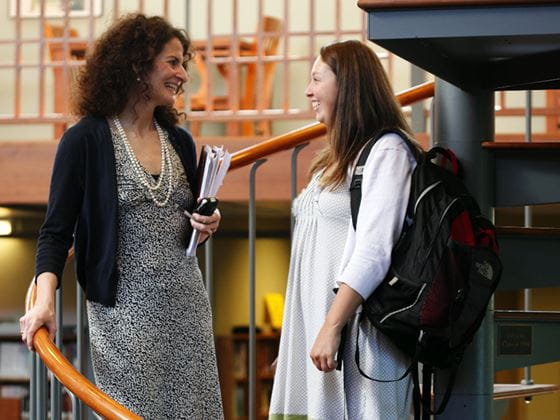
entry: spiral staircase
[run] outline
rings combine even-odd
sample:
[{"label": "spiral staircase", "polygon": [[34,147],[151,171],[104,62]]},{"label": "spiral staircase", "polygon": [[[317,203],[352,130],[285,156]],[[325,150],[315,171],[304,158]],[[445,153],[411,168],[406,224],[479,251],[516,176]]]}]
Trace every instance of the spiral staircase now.
[{"label": "spiral staircase", "polygon": [[[368,12],[368,39],[437,76],[432,140],[436,145],[453,148],[463,165],[465,183],[478,200],[484,212],[491,216],[494,208],[560,203],[560,142],[531,142],[529,137],[525,143],[494,142],[494,91],[503,90],[556,89],[560,87],[560,28],[560,2],[549,0],[360,0],[357,5]],[[504,407],[492,402],[511,396],[527,397],[557,388],[557,386],[532,384],[530,378],[520,385],[493,386],[494,372],[560,360],[560,313],[549,311],[514,310],[506,311],[491,308],[463,363],[448,407],[438,419],[481,419],[500,418]],[[539,288],[560,285],[560,274],[556,261],[560,251],[560,228],[499,227],[499,236],[504,267],[500,288],[504,290]],[[437,401],[446,383],[445,373],[436,379],[434,393]]]}]

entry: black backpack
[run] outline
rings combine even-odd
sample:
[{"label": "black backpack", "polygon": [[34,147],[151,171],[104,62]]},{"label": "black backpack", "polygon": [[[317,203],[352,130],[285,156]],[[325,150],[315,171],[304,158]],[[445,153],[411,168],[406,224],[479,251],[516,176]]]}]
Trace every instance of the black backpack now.
[{"label": "black backpack", "polygon": [[[414,383],[414,406],[415,418],[419,418],[420,406],[427,419],[430,414],[440,414],[448,403],[456,372],[466,347],[471,342],[485,315],[488,303],[499,282],[502,268],[499,258],[495,229],[492,223],[481,215],[479,207],[458,177],[459,167],[456,157],[450,150],[436,147],[425,153],[419,151],[404,133],[387,129],[379,134],[366,145],[358,160],[356,169],[364,166],[371,149],[379,137],[389,132],[394,132],[403,138],[416,158],[417,165],[412,174],[410,196],[402,233],[393,249],[390,269],[386,277],[362,305],[362,321],[370,322],[400,349],[412,358],[412,364],[401,377],[390,380],[370,377],[360,367],[358,346],[355,357],[360,373],[369,379],[385,382],[401,380],[411,372]],[[431,379],[435,368],[451,369],[450,379],[440,407],[431,411]],[[352,222],[355,230],[361,198],[362,171],[355,169],[350,186]],[[423,364],[423,394],[421,405],[418,378],[418,362]],[[439,156],[452,165],[452,171],[432,161]]]}]

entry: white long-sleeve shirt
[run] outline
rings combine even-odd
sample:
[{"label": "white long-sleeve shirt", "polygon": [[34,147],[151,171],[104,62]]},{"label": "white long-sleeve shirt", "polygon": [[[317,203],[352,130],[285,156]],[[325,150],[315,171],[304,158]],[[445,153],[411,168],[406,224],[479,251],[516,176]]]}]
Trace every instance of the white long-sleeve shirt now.
[{"label": "white long-sleeve shirt", "polygon": [[[364,167],[362,182],[362,198],[355,231],[350,223],[337,282],[339,287],[342,282],[346,284],[366,299],[384,279],[390,266],[392,249],[401,234],[410,191],[411,174],[416,165],[416,160],[403,139],[395,133],[388,133],[380,138],[372,148]],[[349,178],[353,169],[351,168]]]}]

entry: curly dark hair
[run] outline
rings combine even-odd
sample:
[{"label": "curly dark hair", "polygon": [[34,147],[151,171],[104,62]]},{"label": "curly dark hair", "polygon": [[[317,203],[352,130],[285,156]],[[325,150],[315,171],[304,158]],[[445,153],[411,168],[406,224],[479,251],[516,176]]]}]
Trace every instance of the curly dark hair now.
[{"label": "curly dark hair", "polygon": [[[192,56],[190,39],[185,31],[172,26],[162,17],[148,17],[142,14],[129,14],[119,19],[97,39],[92,52],[87,56],[85,65],[78,76],[73,99],[73,112],[79,116],[91,115],[105,117],[119,114],[123,111],[129,99],[130,93],[141,83],[143,98],[149,98],[151,87],[146,81],[154,63],[154,59],[171,39],[176,38],[181,42],[183,49],[183,65],[186,70]],[[184,114],[169,106],[158,106],[155,110],[155,117],[161,125],[168,127],[176,125]]]}]

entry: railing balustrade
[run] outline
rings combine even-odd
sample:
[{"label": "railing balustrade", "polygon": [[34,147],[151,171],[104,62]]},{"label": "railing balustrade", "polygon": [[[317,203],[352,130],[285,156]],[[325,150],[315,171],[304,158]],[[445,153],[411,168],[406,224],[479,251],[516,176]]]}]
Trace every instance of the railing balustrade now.
[{"label": "railing balustrade", "polygon": [[[0,48],[14,51],[4,55],[0,67],[6,99],[0,104],[0,123],[14,126],[34,124],[54,124],[55,140],[59,138],[67,124],[73,121],[67,101],[76,71],[84,64],[86,51],[92,47],[96,38],[110,23],[126,13],[135,12],[162,15],[177,27],[186,28],[199,55],[191,64],[190,73],[193,81],[187,90],[187,97],[179,99],[177,107],[188,112],[191,123],[228,121],[246,127],[254,123],[260,134],[264,125],[274,120],[312,119],[314,114],[303,96],[298,99],[291,94],[294,80],[301,80],[302,66],[309,70],[321,44],[341,39],[366,39],[366,13],[344,0],[310,0],[304,5],[285,0],[255,0],[248,6],[240,0],[210,0],[204,1],[158,0],[131,2],[99,0],[87,0],[71,5],[71,1],[49,2],[43,0],[35,2],[10,1],[8,23],[13,23],[12,37],[0,38]],[[393,73],[393,56],[384,51],[376,49],[389,74]],[[281,24],[270,29],[258,23],[273,18]],[[219,95],[225,99],[223,106],[215,107],[213,99]],[[227,39],[228,50],[224,53],[223,39]]]}]

